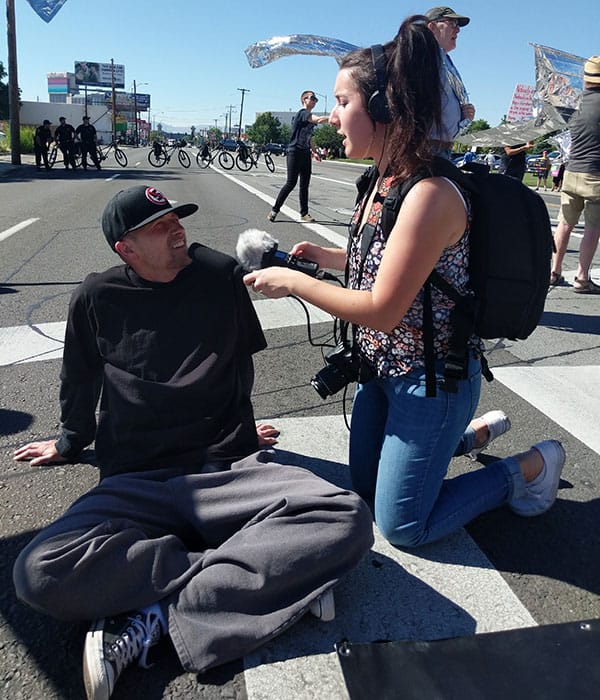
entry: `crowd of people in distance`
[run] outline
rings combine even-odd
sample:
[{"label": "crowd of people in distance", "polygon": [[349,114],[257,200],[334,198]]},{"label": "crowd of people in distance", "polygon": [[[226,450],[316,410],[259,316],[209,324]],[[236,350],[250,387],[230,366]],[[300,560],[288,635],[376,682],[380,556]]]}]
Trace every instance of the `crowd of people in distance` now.
[{"label": "crowd of people in distance", "polygon": [[59,117],[59,123],[53,134],[50,128],[51,122],[47,119],[43,120],[42,125],[38,126],[34,134],[34,146],[35,162],[37,170],[42,170],[42,163],[46,171],[52,169],[49,160],[49,151],[54,141],[62,154],[64,169],[77,170],[76,156],[81,155],[81,167],[86,171],[88,167],[88,156],[95,167],[100,170],[101,166],[97,150],[98,141],[96,128],[91,122],[89,116],[85,115],[82,119],[82,123],[75,128],[69,124],[64,116]]}]

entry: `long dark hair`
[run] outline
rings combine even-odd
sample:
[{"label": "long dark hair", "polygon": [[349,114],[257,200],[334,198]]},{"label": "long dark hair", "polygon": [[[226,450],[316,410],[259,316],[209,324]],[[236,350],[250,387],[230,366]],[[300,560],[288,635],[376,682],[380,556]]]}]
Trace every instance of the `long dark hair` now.
[{"label": "long dark hair", "polygon": [[[390,170],[398,179],[404,179],[419,170],[429,168],[434,154],[431,140],[432,134],[441,124],[441,86],[440,77],[441,63],[440,48],[433,34],[427,26],[428,18],[415,14],[404,21],[394,39],[383,46],[387,73],[386,100],[392,119],[388,126],[388,140],[390,156]],[[342,59],[340,67],[349,71],[363,96],[366,109],[370,97],[378,87],[370,48],[353,51]]]}]

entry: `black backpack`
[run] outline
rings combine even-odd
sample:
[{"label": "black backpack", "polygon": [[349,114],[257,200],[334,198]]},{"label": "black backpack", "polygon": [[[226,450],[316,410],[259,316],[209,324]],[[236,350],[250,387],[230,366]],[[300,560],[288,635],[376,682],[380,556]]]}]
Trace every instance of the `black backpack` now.
[{"label": "black backpack", "polygon": [[[518,180],[507,176],[490,174],[488,166],[472,162],[459,169],[446,159],[435,157],[431,172],[416,176],[390,190],[382,206],[381,223],[383,233],[387,237],[392,229],[405,196],[416,183],[425,177],[444,176],[461,186],[470,194],[472,209],[469,273],[474,296],[466,297],[460,294],[433,269],[424,286],[423,325],[427,396],[436,396],[431,289],[432,284],[456,303],[449,319],[452,331],[444,369],[443,389],[456,393],[456,380],[466,377],[468,359],[468,341],[473,334],[484,339],[503,338],[514,340],[527,338],[537,326],[542,316],[550,277],[553,240],[548,212],[543,199]],[[359,191],[357,202],[375,183],[379,173],[373,166],[356,182]],[[482,371],[488,382],[494,378],[482,356]],[[362,242],[363,263],[370,246],[370,239]]]}]

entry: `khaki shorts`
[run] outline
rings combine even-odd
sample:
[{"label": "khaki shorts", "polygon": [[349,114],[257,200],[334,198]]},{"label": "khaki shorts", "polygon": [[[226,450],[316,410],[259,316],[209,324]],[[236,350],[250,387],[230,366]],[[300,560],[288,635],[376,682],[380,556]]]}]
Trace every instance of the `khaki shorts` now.
[{"label": "khaki shorts", "polygon": [[600,228],[600,175],[572,172],[565,170],[561,195],[561,205],[558,218],[559,222],[565,222],[572,227],[578,223],[582,210],[584,213],[585,228]]}]

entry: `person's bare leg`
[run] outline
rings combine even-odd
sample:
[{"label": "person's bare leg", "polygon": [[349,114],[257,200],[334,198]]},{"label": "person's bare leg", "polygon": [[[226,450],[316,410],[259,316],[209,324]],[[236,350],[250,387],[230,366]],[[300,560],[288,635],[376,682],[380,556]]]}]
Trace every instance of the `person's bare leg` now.
[{"label": "person's bare leg", "polygon": [[597,249],[600,236],[600,227],[586,227],[584,231],[584,235],[580,245],[577,275],[577,279],[584,281],[589,279],[589,273],[592,262]]},{"label": "person's bare leg", "polygon": [[532,448],[525,452],[516,455],[516,459],[518,460],[523,476],[525,482],[528,483],[534,480],[541,472],[544,466],[544,461],[542,455],[537,449]]},{"label": "person's bare leg", "polygon": [[553,255],[552,264],[552,272],[559,276],[562,274],[562,265],[567,249],[570,237],[573,227],[565,222],[559,222],[555,230],[554,239],[556,251]]}]

